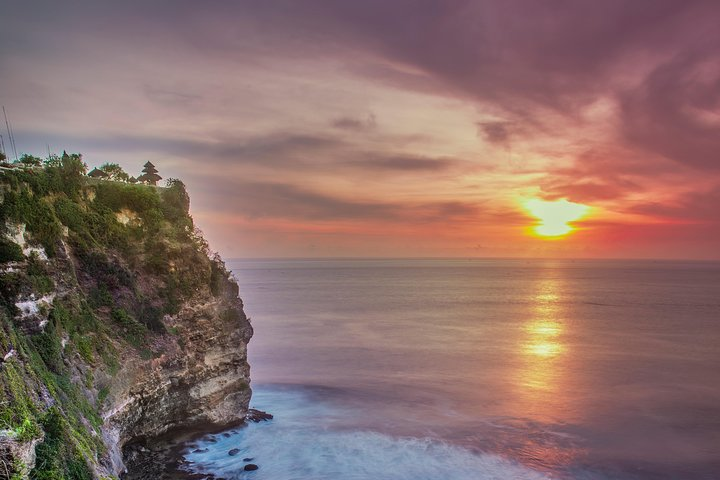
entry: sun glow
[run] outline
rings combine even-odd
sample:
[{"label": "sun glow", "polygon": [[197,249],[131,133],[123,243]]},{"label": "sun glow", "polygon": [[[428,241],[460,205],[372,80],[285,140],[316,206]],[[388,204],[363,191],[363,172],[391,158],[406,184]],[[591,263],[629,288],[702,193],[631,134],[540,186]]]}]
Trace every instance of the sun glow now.
[{"label": "sun glow", "polygon": [[575,229],[570,223],[583,217],[590,210],[589,206],[571,202],[565,199],[554,201],[548,201],[537,199],[532,199],[525,202],[524,206],[530,214],[540,220],[533,228],[534,233],[540,236],[547,237],[557,237],[565,235],[571,232]]}]

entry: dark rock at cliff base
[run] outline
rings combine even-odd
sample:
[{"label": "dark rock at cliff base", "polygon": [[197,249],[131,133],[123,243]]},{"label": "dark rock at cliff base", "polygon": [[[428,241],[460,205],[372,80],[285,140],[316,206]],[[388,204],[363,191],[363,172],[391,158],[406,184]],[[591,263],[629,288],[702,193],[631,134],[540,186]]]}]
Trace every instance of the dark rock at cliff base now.
[{"label": "dark rock at cliff base", "polygon": [[224,438],[229,438],[231,435],[228,433],[226,432],[222,434]]},{"label": "dark rock at cliff base", "polygon": [[257,423],[263,421],[268,421],[273,419],[273,415],[256,409],[249,409],[246,415],[246,420]]},{"label": "dark rock at cliff base", "polygon": [[240,451],[240,449],[235,448],[228,451],[228,455],[233,456],[237,455]]},{"label": "dark rock at cliff base", "polygon": [[255,464],[248,464],[244,466],[244,471],[252,471],[257,470],[260,468]]},{"label": "dark rock at cliff base", "polygon": [[243,458],[243,462],[249,462],[255,459],[252,457],[245,457],[247,458]]},{"label": "dark rock at cliff base", "polygon": [[207,448],[201,448],[203,449],[198,448],[191,451],[194,453],[206,453],[210,450]]},{"label": "dark rock at cliff base", "polygon": [[220,480],[216,477],[208,474],[191,473],[191,463],[184,460],[182,453],[183,448],[182,444],[170,443],[157,443],[157,444],[125,446],[124,451],[126,461],[132,466],[131,470],[120,476],[124,480],[156,480],[160,479],[177,480]]}]

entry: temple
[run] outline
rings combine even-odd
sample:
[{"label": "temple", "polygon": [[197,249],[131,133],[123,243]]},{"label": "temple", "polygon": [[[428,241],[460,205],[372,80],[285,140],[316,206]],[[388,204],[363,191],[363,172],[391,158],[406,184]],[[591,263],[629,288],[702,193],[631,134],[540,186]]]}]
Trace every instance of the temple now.
[{"label": "temple", "polygon": [[157,185],[157,182],[163,178],[157,174],[158,172],[154,165],[149,161],[144,165],[143,171],[142,169],[143,174],[137,178],[137,181],[150,185]]}]

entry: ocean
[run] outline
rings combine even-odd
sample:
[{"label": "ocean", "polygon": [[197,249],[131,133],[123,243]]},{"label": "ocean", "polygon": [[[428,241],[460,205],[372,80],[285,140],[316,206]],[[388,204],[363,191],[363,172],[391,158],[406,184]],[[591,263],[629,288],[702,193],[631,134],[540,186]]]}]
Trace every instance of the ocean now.
[{"label": "ocean", "polygon": [[[254,395],[250,406],[272,413],[275,419],[201,440],[184,455],[195,471],[229,479],[285,480],[304,479],[482,480],[487,479],[720,479],[720,262],[441,259],[313,260],[240,260],[227,262],[240,283],[240,293],[255,331],[249,350]],[[243,472],[246,463],[258,464],[258,471]]]}]

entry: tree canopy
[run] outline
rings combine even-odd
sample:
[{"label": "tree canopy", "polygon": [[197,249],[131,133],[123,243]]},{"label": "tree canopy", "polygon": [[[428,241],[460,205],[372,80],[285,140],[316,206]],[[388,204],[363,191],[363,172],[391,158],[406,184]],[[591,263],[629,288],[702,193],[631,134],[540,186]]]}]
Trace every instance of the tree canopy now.
[{"label": "tree canopy", "polygon": [[129,175],[123,170],[121,166],[116,163],[106,163],[99,167],[99,170],[107,174],[110,180],[121,181],[125,182],[129,180]]},{"label": "tree canopy", "polygon": [[25,166],[32,167],[38,167],[42,166],[43,162],[41,158],[31,155],[27,154],[23,154],[20,158],[18,162],[19,163]]}]

